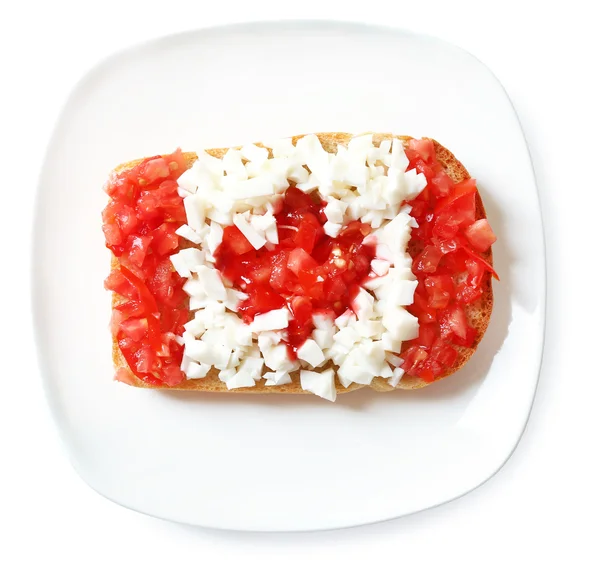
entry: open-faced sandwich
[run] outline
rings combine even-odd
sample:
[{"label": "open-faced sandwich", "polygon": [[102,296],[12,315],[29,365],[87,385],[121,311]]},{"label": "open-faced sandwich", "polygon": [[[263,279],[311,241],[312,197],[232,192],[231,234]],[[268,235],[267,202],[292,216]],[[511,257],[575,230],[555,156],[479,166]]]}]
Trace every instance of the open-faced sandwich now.
[{"label": "open-faced sandwich", "polygon": [[420,388],[456,372],[471,358],[487,327],[492,309],[492,244],[496,238],[488,222],[476,183],[452,153],[434,140],[379,134],[320,133],[227,149],[181,152],[124,163],[114,170],[105,188],[111,199],[103,212],[103,231],[112,256],[112,270],[104,285],[113,292],[112,309],[113,358],[117,380],[137,387],[212,391],[312,393],[333,401],[337,394],[368,386],[378,391]]}]

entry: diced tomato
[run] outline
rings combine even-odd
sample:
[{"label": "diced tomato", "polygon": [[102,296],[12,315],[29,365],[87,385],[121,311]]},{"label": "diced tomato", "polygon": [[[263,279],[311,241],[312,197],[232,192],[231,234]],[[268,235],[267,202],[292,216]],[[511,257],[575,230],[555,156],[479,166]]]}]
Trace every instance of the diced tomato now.
[{"label": "diced tomato", "polygon": [[493,277],[499,280],[499,278],[496,272],[490,264],[482,257],[470,249],[465,243],[461,243],[461,247],[464,252],[475,261],[479,262],[483,267],[491,273]]},{"label": "diced tomato", "polygon": [[439,199],[436,204],[434,210],[437,215],[443,210],[452,205],[458,200],[464,197],[472,195],[474,196],[477,191],[476,182],[474,179],[470,178],[455,184],[450,195],[446,197]]},{"label": "diced tomato", "polygon": [[164,223],[152,232],[152,242],[154,251],[160,256],[171,254],[178,248],[179,243],[179,239],[176,233],[177,225],[170,223]]},{"label": "diced tomato", "polygon": [[432,179],[430,183],[430,187],[433,194],[438,198],[443,197],[447,197],[450,193],[454,185],[454,184],[448,175],[444,172],[439,172]]},{"label": "diced tomato", "polygon": [[232,252],[238,255],[244,254],[252,250],[254,248],[247,239],[235,225],[224,228],[223,235],[222,244],[228,248],[230,248]]},{"label": "diced tomato", "polygon": [[415,292],[414,298],[414,302],[408,309],[410,313],[416,316],[419,320],[419,324],[421,325],[429,323],[433,323],[437,321],[437,310],[428,306],[428,300],[426,296],[424,296],[418,292]]},{"label": "diced tomato", "polygon": [[435,149],[432,140],[428,138],[424,138],[420,139],[409,139],[409,149],[413,150],[418,153],[421,158],[426,162],[432,162],[435,154]]},{"label": "diced tomato", "polygon": [[419,333],[418,337],[415,341],[415,345],[422,346],[428,348],[432,346],[434,341],[436,338],[438,329],[436,325],[432,323],[428,323],[419,326]]},{"label": "diced tomato", "polygon": [[284,201],[285,205],[289,206],[293,210],[304,210],[314,205],[313,201],[310,196],[302,191],[295,187],[289,187],[285,192],[284,197]]},{"label": "diced tomato", "polygon": [[466,282],[462,282],[457,286],[456,293],[456,301],[464,304],[468,304],[474,302],[482,296],[483,292],[482,287],[475,287],[471,286]]},{"label": "diced tomato", "polygon": [[416,273],[434,273],[442,257],[441,251],[435,245],[429,245],[423,249],[423,250],[415,259],[413,263],[413,271]]},{"label": "diced tomato", "polygon": [[292,297],[290,305],[292,313],[294,317],[300,324],[304,324],[312,322],[312,318],[313,308],[310,298],[303,296]]},{"label": "diced tomato", "polygon": [[147,253],[153,240],[152,236],[148,236],[130,235],[127,240],[126,246],[127,256],[127,260],[132,263],[137,267],[141,268],[144,262]]},{"label": "diced tomato", "polygon": [[105,237],[107,247],[116,246],[120,245],[124,243],[124,237],[117,223],[105,223],[102,227]]},{"label": "diced tomato", "polygon": [[428,306],[435,309],[439,309],[447,307],[454,294],[454,283],[452,277],[449,275],[431,275],[426,277],[425,276],[424,284],[429,296],[428,302]]},{"label": "diced tomato", "polygon": [[456,251],[459,247],[455,239],[440,239],[434,238],[433,241],[435,246],[440,250],[443,255]]},{"label": "diced tomato", "polygon": [[299,275],[300,271],[311,271],[315,269],[318,264],[305,249],[298,247],[290,252],[288,259],[287,267],[297,276]]},{"label": "diced tomato", "polygon": [[148,333],[148,320],[145,318],[131,318],[125,320],[121,322],[120,328],[124,335],[132,339],[133,341],[138,342],[142,340]]},{"label": "diced tomato", "polygon": [[136,287],[132,285],[119,269],[113,269],[105,281],[104,286],[106,290],[112,291],[125,297],[130,298],[136,295]]},{"label": "diced tomato", "polygon": [[310,254],[313,250],[318,238],[322,233],[322,229],[316,217],[312,214],[307,214],[302,220],[294,237],[294,241],[297,247],[303,249]]},{"label": "diced tomato", "polygon": [[451,339],[453,335],[459,338],[463,339],[467,338],[468,321],[464,309],[456,304],[448,308],[439,319],[440,325],[440,331],[443,339]]},{"label": "diced tomato", "polygon": [[430,365],[427,365],[429,366],[423,368],[419,371],[418,376],[426,382],[430,383],[434,381],[435,381],[435,375]]},{"label": "diced tomato", "polygon": [[469,348],[473,346],[475,339],[477,335],[477,330],[470,326],[468,326],[466,332],[465,337],[461,337],[455,334],[453,341],[458,345]]},{"label": "diced tomato", "polygon": [[161,379],[167,386],[172,387],[176,386],[185,380],[185,374],[181,371],[180,367],[174,364],[167,364],[162,366],[160,370],[160,375]]},{"label": "diced tomato", "polygon": [[476,221],[465,229],[465,236],[467,239],[477,251],[486,252],[497,239],[487,219],[481,219]]},{"label": "diced tomato", "polygon": [[431,358],[437,361],[443,365],[449,368],[453,366],[455,362],[458,355],[458,351],[441,340],[438,340],[433,346],[431,353]]}]

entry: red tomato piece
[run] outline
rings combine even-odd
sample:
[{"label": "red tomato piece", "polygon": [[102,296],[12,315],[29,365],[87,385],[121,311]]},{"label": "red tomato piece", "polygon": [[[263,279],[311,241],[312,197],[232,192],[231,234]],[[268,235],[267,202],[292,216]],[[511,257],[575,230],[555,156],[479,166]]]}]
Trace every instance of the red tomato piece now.
[{"label": "red tomato piece", "polygon": [[303,249],[310,254],[313,250],[319,234],[322,229],[317,219],[311,214],[309,214],[303,218],[294,237],[294,241],[297,247]]},{"label": "red tomato piece", "polygon": [[290,306],[293,315],[296,320],[301,324],[312,323],[313,307],[310,298],[303,296],[296,296],[291,299]]},{"label": "red tomato piece", "polygon": [[128,280],[119,269],[113,269],[105,281],[104,284],[105,289],[109,290],[128,298],[133,298],[136,294],[136,288]]},{"label": "red tomato piece", "polygon": [[429,296],[428,302],[428,306],[435,309],[439,309],[447,307],[455,292],[453,278],[449,275],[430,275],[425,278],[424,283],[426,289]]},{"label": "red tomato piece", "polygon": [[476,221],[465,229],[464,233],[466,238],[477,251],[483,252],[487,251],[496,240],[497,239],[487,219],[481,219]]},{"label": "red tomato piece", "polygon": [[447,340],[452,338],[454,335],[462,340],[467,338],[468,321],[464,310],[461,306],[454,304],[445,311],[439,319],[440,323],[440,331],[443,339]]},{"label": "red tomato piece", "polygon": [[432,193],[436,198],[447,197],[450,193],[454,185],[452,180],[444,171],[440,171],[433,177],[429,185]]},{"label": "red tomato piece", "polygon": [[142,340],[148,333],[148,320],[145,318],[130,318],[122,321],[120,325],[120,329],[126,337],[130,337],[133,341],[138,342]]},{"label": "red tomato piece", "polygon": [[431,358],[436,361],[449,368],[453,366],[458,356],[458,351],[441,340],[438,340],[434,345],[431,351]]},{"label": "red tomato piece", "polygon": [[290,252],[288,259],[287,267],[297,276],[300,274],[300,271],[312,271],[319,265],[304,248],[299,247]]},{"label": "red tomato piece", "polygon": [[423,161],[431,163],[433,161],[435,153],[435,148],[433,143],[431,139],[427,138],[420,139],[410,139],[408,144],[410,149],[418,153],[418,154]]},{"label": "red tomato piece", "polygon": [[242,255],[254,249],[253,247],[247,239],[235,225],[224,228],[222,243],[223,246],[231,249],[234,254]]},{"label": "red tomato piece", "polygon": [[295,187],[290,187],[285,191],[284,198],[284,204],[288,206],[293,210],[304,210],[314,205],[313,201],[309,195],[303,192],[299,189]]},{"label": "red tomato piece", "polygon": [[138,267],[142,267],[144,261],[152,240],[151,236],[130,235],[127,240],[126,248],[128,261]]},{"label": "red tomato piece", "polygon": [[428,348],[432,346],[436,338],[438,329],[436,325],[432,323],[428,323],[419,326],[419,333],[418,337],[415,341],[415,345],[422,346]]},{"label": "red tomato piece", "polygon": [[185,374],[181,371],[180,367],[174,364],[166,364],[161,367],[160,372],[160,376],[162,381],[169,387],[173,387],[178,385],[185,380]]},{"label": "red tomato piece", "polygon": [[442,257],[441,251],[435,245],[430,245],[425,247],[421,253],[414,260],[412,268],[414,273],[431,273],[435,272]]},{"label": "red tomato piece", "polygon": [[464,281],[457,286],[456,295],[456,301],[464,304],[468,304],[474,302],[482,296],[483,292],[482,287],[475,287],[471,286]]}]

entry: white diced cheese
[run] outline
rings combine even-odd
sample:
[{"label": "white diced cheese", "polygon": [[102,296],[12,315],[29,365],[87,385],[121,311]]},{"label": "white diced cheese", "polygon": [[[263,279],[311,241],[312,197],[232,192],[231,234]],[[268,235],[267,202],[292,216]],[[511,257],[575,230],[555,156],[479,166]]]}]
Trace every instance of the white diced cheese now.
[{"label": "white diced cheese", "polygon": [[390,267],[390,262],[385,260],[377,259],[373,259],[371,262],[371,267],[374,273],[380,276],[386,275]]},{"label": "white diced cheese", "polygon": [[327,197],[327,204],[324,209],[324,212],[329,222],[340,224],[344,222],[344,216],[348,203],[337,199],[333,197]]},{"label": "white diced cheese", "polygon": [[233,350],[229,358],[227,365],[227,369],[232,368],[237,368],[239,365],[241,360],[245,355],[245,348],[238,347]]},{"label": "white diced cheese", "polygon": [[260,358],[248,357],[242,360],[240,365],[237,370],[238,374],[250,375],[256,381],[260,380],[264,364],[264,359]]},{"label": "white diced cheese", "polygon": [[309,338],[298,348],[297,353],[298,358],[310,364],[313,368],[318,366],[325,361],[325,357],[320,346],[319,346],[315,340]]},{"label": "white diced cheese", "polygon": [[206,243],[208,250],[211,254],[215,252],[216,248],[221,244],[223,236],[223,229],[221,225],[215,222],[216,223],[211,223],[209,232],[206,239]]},{"label": "white diced cheese", "polygon": [[343,226],[342,224],[338,224],[327,221],[323,226],[324,231],[327,236],[334,238],[336,238],[341,230]]},{"label": "white diced cheese", "polygon": [[226,290],[219,272],[215,269],[203,265],[198,267],[196,271],[200,282],[203,288],[205,293],[209,298],[222,301],[226,298]]},{"label": "white diced cheese", "polygon": [[351,360],[347,360],[339,367],[338,374],[343,384],[348,387],[346,384],[354,383],[368,385],[373,381],[374,374],[368,371],[365,364],[357,364]]},{"label": "white diced cheese", "polygon": [[233,222],[254,248],[259,249],[266,244],[266,239],[263,232],[259,231],[248,222],[243,214],[235,214],[233,218]]},{"label": "white diced cheese", "polygon": [[203,198],[196,194],[184,198],[184,207],[186,214],[186,220],[188,225],[197,232],[201,230],[205,223],[206,211],[206,204]]},{"label": "white diced cheese", "polygon": [[196,362],[190,361],[187,367],[184,371],[188,379],[199,379],[204,378],[210,369],[210,366],[206,364],[200,364]]},{"label": "white diced cheese", "polygon": [[180,251],[179,253],[170,256],[170,260],[176,272],[182,277],[190,278],[192,275],[190,270],[187,265],[186,261],[183,255],[182,256]]},{"label": "white diced cheese", "polygon": [[378,376],[385,379],[390,378],[394,375],[393,374],[392,370],[387,362],[384,362],[382,366],[381,367],[380,372]]},{"label": "white diced cheese", "polygon": [[298,164],[291,167],[287,175],[289,179],[297,184],[304,184],[308,183],[309,179],[309,172],[303,166]]},{"label": "white diced cheese", "polygon": [[401,171],[405,171],[408,166],[409,162],[404,150],[402,143],[399,139],[395,138],[392,140],[391,153],[391,158],[389,159],[389,163],[385,163],[391,168],[396,168]]},{"label": "white diced cheese", "polygon": [[275,372],[268,371],[264,374],[263,378],[266,380],[265,385],[266,386],[284,385],[292,382],[291,376],[288,371],[284,370],[279,370]]},{"label": "white diced cheese", "polygon": [[404,361],[401,357],[394,353],[388,352],[386,350],[386,352],[385,356],[388,363],[395,367],[400,367],[404,362]]},{"label": "white diced cheese", "polygon": [[383,334],[384,328],[380,321],[376,320],[370,321],[358,321],[354,326],[354,328],[361,338],[375,338],[379,337]]},{"label": "white diced cheese", "polygon": [[199,337],[206,331],[206,327],[204,322],[199,319],[195,318],[184,324],[184,330],[189,333],[195,337]]},{"label": "white diced cheese", "polygon": [[326,330],[333,329],[334,324],[333,319],[331,314],[323,313],[317,313],[312,316],[313,323],[317,329]]},{"label": "white diced cheese", "polygon": [[248,295],[236,290],[230,288],[226,288],[226,296],[224,300],[225,307],[233,312],[237,312],[238,307],[240,302],[248,298]]},{"label": "white diced cheese", "polygon": [[318,396],[333,402],[336,400],[336,392],[334,378],[334,372],[331,368],[321,373],[305,370],[300,370],[300,376],[301,386],[303,390],[308,391]]},{"label": "white diced cheese", "polygon": [[355,297],[351,304],[352,309],[355,313],[359,321],[368,320],[372,317],[373,313],[374,297],[368,292],[364,288],[360,288],[358,293]]},{"label": "white diced cheese", "polygon": [[263,331],[258,334],[257,340],[259,348],[263,353],[265,349],[267,349],[276,345],[282,340],[282,333],[277,331]]},{"label": "white diced cheese", "polygon": [[321,349],[328,349],[333,345],[334,341],[333,337],[334,333],[334,329],[325,329],[327,330],[317,329],[313,330],[311,336],[317,344]]},{"label": "white diced cheese", "polygon": [[384,332],[381,337],[381,341],[383,345],[384,350],[389,352],[396,353],[400,353],[401,349],[402,341],[392,337],[390,333]]},{"label": "white diced cheese", "polygon": [[221,369],[225,369],[232,351],[224,346],[211,343],[210,344],[202,340],[197,340],[186,343],[184,353],[194,361],[214,366]]},{"label": "white diced cheese", "polygon": [[256,333],[263,331],[270,331],[280,329],[285,329],[288,325],[290,318],[290,314],[288,308],[282,308],[277,310],[272,310],[263,314],[257,314],[250,326],[253,332]]},{"label": "white diced cheese", "polygon": [[387,310],[382,319],[382,323],[391,336],[395,339],[401,341],[410,340],[418,337],[419,326],[418,323],[418,319],[410,314],[406,309],[399,307]]},{"label": "white diced cheese", "polygon": [[238,372],[234,369],[223,370],[219,375],[219,378],[226,383],[228,389],[234,389],[248,387],[254,387],[256,382],[248,372]]},{"label": "white diced cheese", "polygon": [[404,178],[406,185],[406,200],[410,200],[414,198],[420,194],[427,184],[427,180],[423,173],[417,173],[415,169],[412,169],[405,173]]},{"label": "white diced cheese", "polygon": [[242,156],[239,150],[233,149],[229,149],[223,158],[223,162],[224,170],[228,177],[233,177],[239,180],[243,180],[247,179],[247,172],[242,160]]},{"label": "white diced cheese", "polygon": [[230,212],[226,212],[215,208],[211,208],[207,213],[207,218],[211,220],[211,223],[215,223],[219,224],[223,226],[228,226],[232,224],[232,216]]},{"label": "white diced cheese", "polygon": [[203,285],[201,281],[197,278],[189,278],[183,286],[183,290],[190,296],[195,296],[201,298],[205,297],[206,293]]},{"label": "white diced cheese", "polygon": [[209,301],[205,295],[203,296],[190,296],[188,306],[191,311],[203,309]]},{"label": "white diced cheese", "polygon": [[388,382],[392,387],[396,387],[400,381],[405,372],[404,372],[403,368],[398,367],[394,368],[393,373],[391,378],[389,378]]},{"label": "white diced cheese", "polygon": [[193,243],[199,244],[202,242],[202,238],[200,234],[194,230],[187,224],[184,224],[178,228],[175,233],[179,236]]},{"label": "white diced cheese", "polygon": [[267,148],[259,147],[254,144],[248,144],[243,146],[240,152],[244,159],[253,162],[257,163],[261,163],[267,160],[269,154]]},{"label": "white diced cheese", "polygon": [[197,248],[187,248],[182,250],[177,254],[182,256],[187,266],[190,271],[196,271],[196,268],[200,266],[205,264],[205,253]]},{"label": "white diced cheese", "polygon": [[334,341],[339,344],[349,349],[357,342],[361,339],[360,335],[357,332],[352,326],[348,326],[340,329],[333,337]]},{"label": "white diced cheese", "polygon": [[178,178],[177,182],[179,189],[183,190],[187,195],[196,193],[198,186],[198,170],[197,166],[193,165],[192,167],[183,172],[183,174]]},{"label": "white diced cheese", "polygon": [[293,367],[293,362],[289,360],[287,346],[282,343],[279,344],[262,351],[264,357],[265,365],[272,370],[287,369],[289,372]]},{"label": "white diced cheese", "polygon": [[346,327],[350,323],[353,318],[354,320],[356,316],[352,310],[348,309],[342,314],[336,318],[334,322],[336,326],[340,329]]}]

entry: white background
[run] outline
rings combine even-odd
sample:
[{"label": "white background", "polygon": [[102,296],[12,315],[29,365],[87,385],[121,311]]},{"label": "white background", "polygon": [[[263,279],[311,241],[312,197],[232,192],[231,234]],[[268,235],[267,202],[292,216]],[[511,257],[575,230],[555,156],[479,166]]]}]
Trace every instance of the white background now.
[{"label": "white background", "polygon": [[[455,553],[463,559],[501,559],[555,553],[578,559],[598,558],[600,550],[596,536],[600,490],[599,432],[600,424],[598,265],[599,180],[597,138],[600,125],[599,37],[593,3],[575,0],[553,8],[549,2],[470,2],[458,0],[381,2],[370,0],[353,8],[329,2],[224,2],[220,4],[189,2],[74,2],[55,0],[51,2],[13,2],[3,7],[0,22],[0,149],[4,181],[1,193],[2,291],[0,425],[3,455],[0,463],[0,559],[44,557],[67,559],[261,559],[438,559]],[[29,298],[30,236],[35,185],[44,151],[59,112],[74,84],[89,68],[112,51],[158,35],[221,23],[286,17],[322,17],[391,24],[439,36],[467,49],[488,65],[504,85],[519,114],[529,145],[538,181],[546,231],[549,294],[544,362],[535,404],[523,439],[508,463],[492,480],[467,496],[441,507],[391,522],[348,530],[306,534],[248,534],[205,530],[168,523],[125,510],[96,495],[76,475],[64,457],[44,399],[32,341]]]}]

